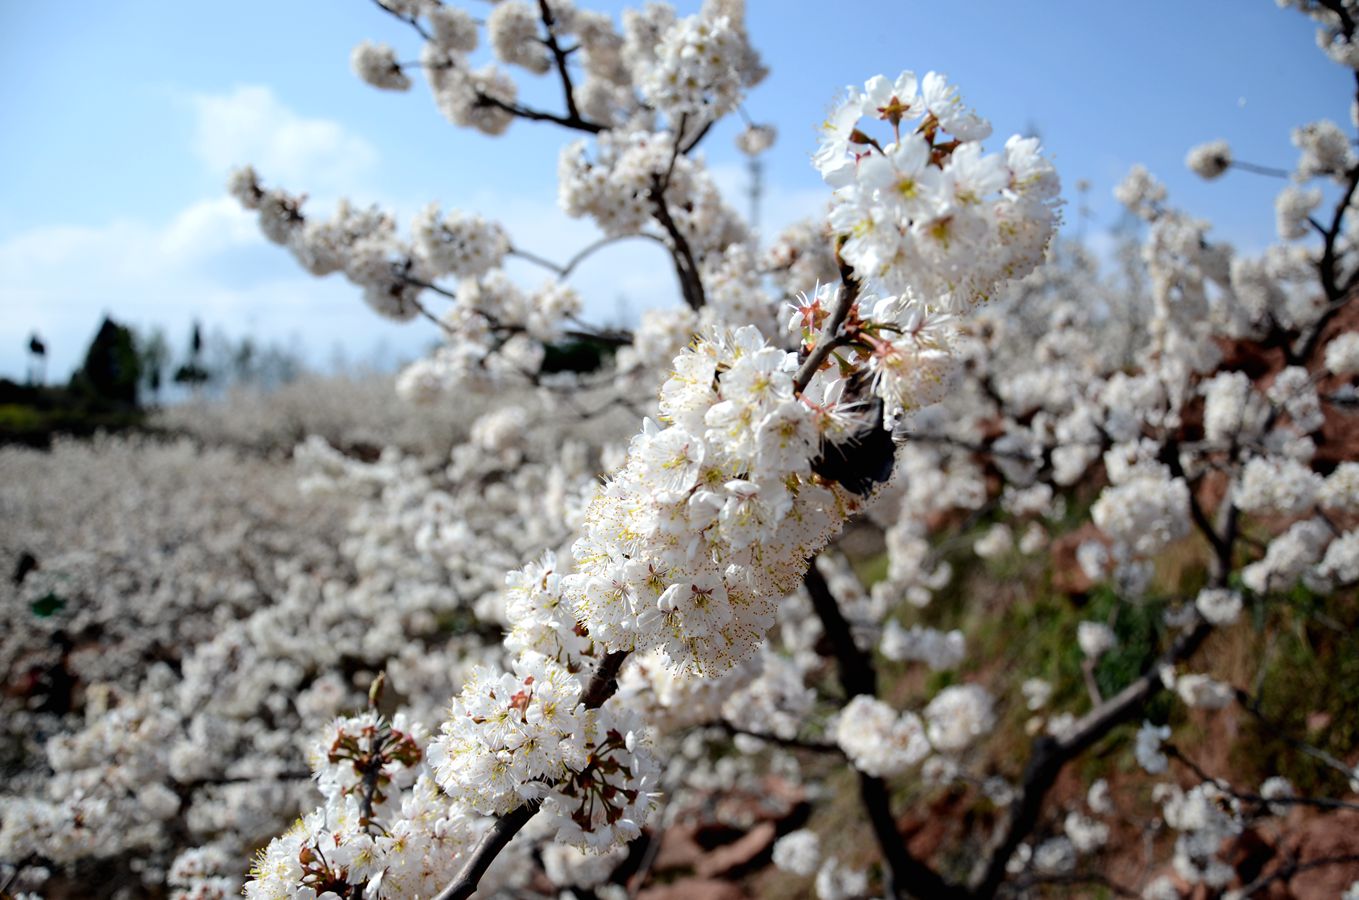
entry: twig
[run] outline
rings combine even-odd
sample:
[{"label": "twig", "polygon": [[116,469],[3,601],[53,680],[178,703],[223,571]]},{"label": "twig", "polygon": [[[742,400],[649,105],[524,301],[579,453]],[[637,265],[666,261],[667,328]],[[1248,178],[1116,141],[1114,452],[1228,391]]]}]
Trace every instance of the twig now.
[{"label": "twig", "polygon": [[640,232],[635,234],[612,236],[606,236],[585,247],[568,260],[561,270],[563,277],[568,275],[582,262],[596,251],[610,244],[623,240],[634,238],[648,239],[666,247],[664,240],[659,236],[646,232]]},{"label": "twig", "polygon": [[877,696],[877,676],[871,662],[855,643],[850,624],[845,618],[826,580],[813,561],[803,579],[814,609],[830,644],[838,666],[839,679],[848,700],[859,694]]},{"label": "twig", "polygon": [[1175,745],[1168,743],[1163,746],[1163,751],[1167,757],[1174,758],[1191,770],[1200,781],[1210,783],[1239,801],[1263,806],[1267,810],[1272,805],[1284,806],[1291,805],[1309,806],[1320,809],[1342,810],[1340,809],[1359,810],[1359,804],[1331,798],[1303,796],[1285,796],[1274,798],[1267,798],[1260,794],[1238,791],[1230,783],[1209,774],[1199,765]]},{"label": "twig", "polygon": [[1278,737],[1298,750],[1312,757],[1349,778],[1355,777],[1353,769],[1329,753],[1306,742],[1288,735],[1285,728],[1265,715],[1260,708],[1258,699],[1238,688],[1233,690],[1237,703],[1255,718],[1274,736]]},{"label": "twig", "polygon": [[675,130],[671,154],[665,171],[660,181],[659,193],[663,193],[668,189],[677,160],[681,152],[680,143],[680,137],[688,120],[688,113],[683,113]]},{"label": "twig", "polygon": [[[1217,581],[1219,571],[1223,579],[1230,566],[1232,549],[1225,539],[1219,534],[1200,503],[1195,490],[1196,485],[1191,483],[1180,460],[1180,445],[1173,439],[1166,442],[1160,456],[1161,461],[1166,463],[1172,475],[1184,481],[1187,489],[1191,519],[1195,525],[1209,543],[1214,553],[1214,577]],[[1230,506],[1232,502],[1229,490],[1222,502]]]},{"label": "twig", "polygon": [[[370,737],[366,750],[367,754],[363,764],[362,787],[360,798],[360,820],[366,831],[372,824],[374,804],[385,758],[382,752],[387,739],[391,734],[389,724],[383,731]],[[371,712],[380,716],[379,706],[386,682],[386,675],[384,671],[379,673],[370,686],[368,694],[368,707]]]},{"label": "twig", "polygon": [[[695,149],[707,135],[715,123],[715,119],[710,118],[706,123],[683,148],[681,152],[687,155]],[[678,140],[681,135],[677,132],[676,139]],[[682,133],[683,129],[682,126],[678,131]]]},{"label": "twig", "polygon": [[545,121],[554,123],[570,129],[592,134],[597,134],[604,130],[604,126],[575,117],[567,116],[526,107],[517,103],[507,102],[478,91],[474,105],[494,107],[510,113],[515,116],[532,121]]},{"label": "twig", "polygon": [[559,277],[563,277],[566,273],[565,268],[545,258],[526,250],[511,245],[508,250],[507,255],[518,257],[553,272]]},{"label": "twig", "polygon": [[799,367],[794,380],[794,393],[801,394],[825,361],[844,339],[840,329],[858,298],[858,283],[851,268],[842,261],[840,265],[843,287],[837,294],[835,306],[817,342]]},{"label": "twig", "polygon": [[1172,743],[1164,743],[1161,750],[1167,757],[1175,759],[1188,768],[1202,783],[1211,783],[1216,787],[1235,796],[1235,792],[1228,783],[1208,774],[1205,770]]},{"label": "twig", "polygon": [[637,871],[628,879],[632,886],[628,890],[627,897],[636,898],[648,878],[658,856],[662,841],[662,835],[646,833],[648,842]]},{"label": "twig", "polygon": [[[1035,456],[1020,450],[1009,450],[982,443],[969,441],[942,434],[915,432],[905,432],[904,436],[912,443],[937,444],[971,452],[980,455],[1012,459],[1023,462],[1043,463],[1042,455]],[[1074,442],[1064,446],[1101,446],[1088,442]]]},{"label": "twig", "polygon": [[1256,174],[1279,178],[1288,178],[1290,173],[1282,168],[1260,165],[1239,160],[1233,160],[1229,163],[1229,167]]},{"label": "twig", "polygon": [[603,247],[628,239],[637,238],[650,240],[669,250],[670,248],[660,236],[647,232],[641,232],[634,234],[618,235],[602,237],[583,248],[574,255],[564,264],[558,264],[536,254],[511,246],[508,253],[551,271],[560,278],[566,278],[587,258]]},{"label": "twig", "polygon": [[793,738],[785,738],[767,733],[753,731],[741,728],[729,721],[723,720],[719,724],[729,735],[750,737],[785,748],[811,751],[813,752],[843,755],[844,751],[835,743],[809,741]]},{"label": "twig", "polygon": [[1098,707],[1103,701],[1095,674],[1096,659],[1088,658],[1082,662],[1082,673],[1085,686],[1093,707]]},{"label": "twig", "polygon": [[479,842],[453,882],[437,895],[433,900],[464,900],[471,897],[485,873],[494,860],[520,830],[530,821],[540,808],[541,801],[534,799],[498,818]]}]

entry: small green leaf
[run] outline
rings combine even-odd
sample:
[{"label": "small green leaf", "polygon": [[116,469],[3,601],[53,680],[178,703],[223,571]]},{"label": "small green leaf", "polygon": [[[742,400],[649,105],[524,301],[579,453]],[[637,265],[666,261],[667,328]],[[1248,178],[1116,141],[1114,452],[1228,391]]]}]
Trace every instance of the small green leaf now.
[{"label": "small green leaf", "polygon": [[66,600],[51,591],[31,604],[32,613],[41,618],[48,618],[65,607]]}]

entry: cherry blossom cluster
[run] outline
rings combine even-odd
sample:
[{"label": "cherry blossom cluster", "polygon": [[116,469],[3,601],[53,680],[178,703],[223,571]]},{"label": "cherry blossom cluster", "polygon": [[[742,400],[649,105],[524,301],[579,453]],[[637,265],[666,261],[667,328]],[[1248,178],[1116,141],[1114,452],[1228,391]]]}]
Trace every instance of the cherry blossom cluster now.
[{"label": "cherry blossom cluster", "polygon": [[[702,340],[675,359],[674,369],[661,390],[660,411],[665,425],[649,422],[630,444],[627,464],[608,481],[588,511],[586,531],[573,548],[577,569],[562,582],[578,618],[594,639],[611,650],[661,649],[674,665],[698,674],[717,675],[754,654],[772,623],[774,602],[795,587],[809,557],[825,544],[859,503],[857,497],[835,482],[816,477],[811,467],[822,440],[846,434],[851,418],[832,404],[817,410],[794,394],[797,356],[767,344],[754,327]],[[807,395],[816,396],[816,385],[809,385]]]},{"label": "cherry blossom cluster", "polygon": [[366,819],[355,798],[330,803],[310,813],[259,853],[244,893],[253,900],[310,896],[363,896],[380,898],[435,895],[455,873],[459,855],[473,845],[486,822],[466,815],[459,807],[450,806],[426,773],[402,793],[400,806],[391,813],[380,832],[374,834],[361,823]]},{"label": "cherry blossom cluster", "polygon": [[583,682],[557,661],[526,652],[515,659],[512,672],[477,671],[464,686],[429,753],[435,781],[455,803],[488,815],[503,814],[528,801],[541,802],[561,842],[602,850],[637,836],[655,802],[653,794],[659,766],[643,744],[640,721],[613,702],[592,710],[582,705]]},{"label": "cherry blossom cluster", "polygon": [[702,162],[684,153],[677,145],[683,136],[669,131],[607,131],[597,137],[592,158],[586,141],[577,141],[563,147],[558,164],[558,202],[563,211],[573,217],[588,216],[608,236],[638,235],[654,219],[659,203],[664,203],[678,233],[700,257],[743,235],[744,225],[726,205]]},{"label": "cherry blossom cluster", "polygon": [[[677,124],[682,118],[695,130],[730,111],[767,73],[744,28],[744,4],[730,0],[710,0],[698,14],[680,18],[670,4],[656,3],[624,13],[620,30],[606,14],[577,8],[567,0],[553,0],[545,4],[508,0],[495,5],[485,22],[486,42],[499,63],[540,76],[565,65],[569,53],[579,54],[584,81],[569,85],[570,124],[596,123],[611,127],[659,112]],[[523,109],[518,102],[519,90],[509,71],[493,63],[474,68],[470,57],[481,41],[477,21],[466,11],[438,0],[404,3],[392,1],[382,6],[417,28],[425,41],[419,62],[433,91],[437,107],[452,123],[494,135],[502,134]],[[360,79],[381,90],[407,90],[412,83],[391,45],[364,41],[354,49],[350,63]]]},{"label": "cherry blossom cluster", "polygon": [[[919,79],[908,70],[893,81],[879,75],[859,89],[851,87],[827,120],[815,162],[828,184],[836,189],[830,223],[835,232],[848,238],[840,251],[845,261],[884,294],[898,295],[916,315],[963,312],[997,295],[1003,283],[1026,276],[1042,262],[1056,225],[1059,185],[1055,170],[1041,154],[1037,138],[1010,137],[1002,154],[985,154],[980,143],[992,133],[990,124],[963,104],[956,89],[941,73],[931,72]],[[866,117],[891,126],[890,140],[876,138],[858,127]]]},{"label": "cherry blossom cluster", "polygon": [[744,3],[727,0],[709,0],[700,14],[675,20],[661,35],[653,57],[640,72],[642,94],[647,103],[674,122],[684,120],[699,127],[731,111],[741,100],[745,90],[763,80],[768,70],[762,65],[758,54],[750,44],[744,26]]}]

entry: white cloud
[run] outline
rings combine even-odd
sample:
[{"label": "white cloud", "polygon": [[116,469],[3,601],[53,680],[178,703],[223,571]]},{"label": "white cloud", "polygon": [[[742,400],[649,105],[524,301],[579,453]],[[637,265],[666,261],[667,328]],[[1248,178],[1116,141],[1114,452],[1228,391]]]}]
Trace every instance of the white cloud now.
[{"label": "white cloud", "polygon": [[375,167],[379,156],[373,145],[332,119],[306,118],[283,104],[268,86],[241,85],[224,94],[198,94],[190,97],[196,121],[192,148],[210,172],[224,177],[232,168],[248,163],[254,165],[266,181],[308,191],[349,191]]},{"label": "white cloud", "polygon": [[214,199],[201,201],[180,212],[158,236],[158,243],[161,253],[182,265],[226,248],[261,243],[261,237],[254,215],[245,210],[232,198],[224,196]]},{"label": "white cloud", "polygon": [[[315,279],[298,268],[285,251],[265,242],[252,216],[223,194],[193,202],[163,224],[122,218],[99,226],[47,226],[20,232],[0,243],[0,295],[6,298],[7,315],[0,317],[0,372],[21,377],[28,334],[36,330],[48,343],[50,376],[60,379],[74,367],[104,313],[138,327],[163,326],[178,340],[195,319],[230,332],[281,342],[297,335],[315,362],[324,363],[334,347],[342,347],[349,358],[366,358],[379,342],[410,355],[430,339],[426,332],[380,321],[341,278]],[[240,86],[224,93],[189,97],[195,125],[192,149],[206,170],[223,181],[231,167],[253,163],[269,181],[317,193],[337,194],[360,183],[375,169],[379,157],[373,146],[334,121],[304,117],[283,104],[268,87]]]},{"label": "white cloud", "polygon": [[[358,291],[337,275],[318,280],[304,273],[285,250],[263,240],[252,215],[221,194],[191,203],[165,223],[120,219],[100,226],[61,226],[32,229],[0,242],[0,294],[16,313],[0,317],[0,371],[13,376],[24,372],[26,336],[35,329],[47,340],[51,357],[48,371],[58,378],[74,366],[104,312],[136,326],[165,326],[173,339],[183,337],[192,320],[270,341],[287,341],[296,336],[315,362],[323,365],[337,346],[351,359],[368,357],[380,342],[396,354],[412,356],[438,337],[424,322],[397,325],[378,318],[362,304]],[[207,171],[223,179],[229,168],[248,161],[268,182],[324,196],[373,191],[370,183],[378,168],[377,150],[337,122],[303,117],[280,102],[268,88],[247,86],[219,94],[193,96],[194,150]],[[587,320],[617,323],[624,308],[630,321],[643,309],[681,302],[671,261],[662,248],[647,240],[626,240],[607,247],[579,267],[571,280],[585,299]],[[561,262],[600,236],[591,222],[565,217],[550,194],[507,194],[488,185],[459,204],[502,221],[518,246]],[[767,237],[795,220],[824,210],[825,190],[769,188],[762,212]],[[742,202],[746,173],[734,164],[715,168],[713,176],[733,202]],[[548,277],[544,270],[518,260],[510,265],[513,276],[528,287]],[[404,222],[419,203],[386,203]],[[308,207],[324,216],[327,203],[314,201]]]},{"label": "white cloud", "polygon": [[195,203],[161,227],[121,220],[102,227],[61,226],[35,229],[0,243],[0,295],[6,298],[7,314],[0,318],[0,371],[10,377],[22,377],[25,370],[24,348],[30,331],[43,335],[49,349],[49,376],[59,381],[76,365],[104,313],[137,327],[165,326],[173,342],[183,341],[194,319],[238,337],[245,335],[285,343],[296,337],[314,364],[324,364],[337,346],[351,359],[367,358],[380,342],[410,358],[432,338],[427,330],[414,323],[404,327],[378,318],[362,304],[358,292],[337,276],[318,280],[300,270],[284,250],[264,242],[249,215],[220,199]]}]

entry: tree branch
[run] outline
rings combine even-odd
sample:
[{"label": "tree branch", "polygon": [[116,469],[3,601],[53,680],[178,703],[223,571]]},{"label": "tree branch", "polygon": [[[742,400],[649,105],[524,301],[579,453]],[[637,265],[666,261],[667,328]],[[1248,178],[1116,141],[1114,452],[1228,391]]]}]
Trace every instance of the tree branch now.
[{"label": "tree branch", "polygon": [[1168,758],[1172,758],[1184,765],[1203,783],[1211,783],[1240,802],[1253,804],[1264,809],[1268,813],[1271,806],[1307,806],[1319,809],[1334,810],[1359,810],[1359,804],[1326,797],[1298,796],[1294,795],[1269,798],[1256,793],[1239,791],[1226,781],[1211,775],[1178,747],[1170,743],[1165,743],[1161,750]]},{"label": "tree branch", "polygon": [[705,304],[704,289],[696,260],[689,244],[671,215],[664,196],[665,186],[658,175],[653,177],[653,183],[649,198],[653,204],[655,217],[670,238],[672,244],[671,251],[684,300],[691,309],[698,312]]},{"label": "tree branch", "polygon": [[[1225,572],[1230,566],[1231,548],[1218,532],[1200,503],[1195,490],[1195,485],[1191,483],[1180,460],[1180,445],[1173,439],[1166,442],[1159,458],[1169,467],[1171,475],[1184,481],[1188,492],[1190,516],[1193,522],[1212,548],[1217,567]],[[1222,502],[1229,505],[1232,501],[1229,491]]]},{"label": "tree branch", "polygon": [[551,271],[560,278],[566,278],[585,260],[599,250],[614,243],[634,238],[645,239],[655,242],[669,251],[670,247],[660,236],[647,232],[632,234],[605,236],[589,244],[577,252],[564,264],[558,264],[538,255],[511,245],[508,253]]},{"label": "tree branch", "polygon": [[[545,23],[549,27],[547,45],[558,62],[566,97],[567,114],[563,115],[534,109],[515,103],[506,102],[477,91],[476,105],[494,107],[531,121],[549,121],[567,128],[592,134],[597,134],[604,130],[604,126],[583,119],[576,108],[569,74],[565,65],[566,51],[559,47],[551,30],[552,17],[545,0],[540,0]],[[371,0],[379,9],[414,29],[426,41],[433,41],[433,35],[421,24],[416,16],[405,16],[390,8],[381,0]]]},{"label": "tree branch", "polygon": [[725,719],[718,724],[731,736],[744,736],[753,738],[785,748],[803,750],[820,753],[844,755],[844,751],[835,743],[808,741],[795,738],[785,738],[772,734],[744,729]]},{"label": "tree branch", "polygon": [[1281,168],[1261,165],[1239,160],[1232,160],[1229,164],[1229,168],[1233,168],[1252,173],[1271,177],[1288,179],[1289,175],[1289,171]]},{"label": "tree branch", "polygon": [[1324,235],[1323,254],[1318,266],[1322,286],[1330,306],[1314,325],[1296,356],[1297,362],[1306,363],[1318,345],[1322,332],[1334,317],[1345,304],[1346,298],[1340,284],[1337,269],[1338,260],[1337,247],[1346,212],[1359,184],[1359,165],[1347,173],[1346,187],[1334,210],[1331,222]]},{"label": "tree branch", "polygon": [[453,882],[437,895],[433,900],[466,900],[472,896],[485,873],[498,855],[539,810],[541,801],[532,800],[497,819],[479,842]]},{"label": "tree branch", "polygon": [[[856,769],[861,799],[886,864],[889,896],[913,895],[924,898],[963,898],[967,892],[948,882],[928,865],[911,854],[903,841],[891,811],[889,789],[882,779]],[[852,631],[826,581],[813,562],[804,577],[804,584],[836,658],[839,678],[847,698],[862,694],[876,696],[877,680],[871,661],[855,644]]]},{"label": "tree branch", "polygon": [[574,90],[567,64],[567,57],[557,41],[553,28],[555,21],[548,0],[538,0],[541,18],[547,35],[545,43],[553,55],[563,88],[565,103],[569,119],[582,122],[574,97]]},{"label": "tree branch", "polygon": [[506,102],[494,97],[478,92],[475,101],[476,105],[494,107],[510,113],[514,116],[532,121],[545,121],[554,123],[570,129],[596,135],[604,130],[604,126],[577,117],[567,116],[535,109],[515,103]]},{"label": "tree branch", "polygon": [[379,9],[411,27],[426,41],[432,40],[432,36],[420,23],[417,17],[413,16],[408,17],[387,6],[382,0],[372,0]]},{"label": "tree branch", "polygon": [[1200,647],[1213,628],[1205,622],[1200,622],[1193,630],[1180,636],[1166,653],[1155,662],[1134,682],[1077,721],[1069,733],[1059,738],[1043,736],[1036,739],[1024,774],[1019,797],[1010,805],[1008,817],[998,839],[994,841],[988,857],[974,875],[973,897],[978,898],[994,897],[1006,876],[1006,864],[1018,846],[1036,825],[1045,798],[1063,767],[1119,725],[1132,718],[1150,698],[1163,689],[1159,673],[1161,665],[1173,664],[1190,656]]},{"label": "tree branch", "polygon": [[1260,707],[1259,700],[1242,689],[1234,688],[1235,700],[1262,725],[1265,730],[1301,752],[1312,757],[1332,769],[1348,777],[1353,777],[1353,770],[1343,761],[1323,750],[1288,734],[1286,727],[1266,716]]}]

